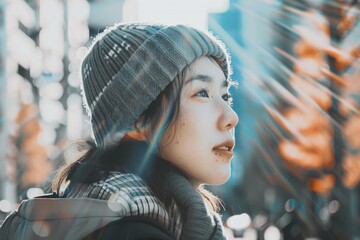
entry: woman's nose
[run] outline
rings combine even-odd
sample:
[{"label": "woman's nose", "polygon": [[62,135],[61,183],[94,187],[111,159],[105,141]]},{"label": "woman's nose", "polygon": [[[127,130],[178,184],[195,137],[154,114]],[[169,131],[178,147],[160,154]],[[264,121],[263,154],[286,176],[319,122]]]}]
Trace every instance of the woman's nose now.
[{"label": "woman's nose", "polygon": [[233,128],[237,125],[238,121],[238,116],[234,110],[230,105],[223,101],[221,115],[219,119],[219,128],[222,130],[229,130]]}]

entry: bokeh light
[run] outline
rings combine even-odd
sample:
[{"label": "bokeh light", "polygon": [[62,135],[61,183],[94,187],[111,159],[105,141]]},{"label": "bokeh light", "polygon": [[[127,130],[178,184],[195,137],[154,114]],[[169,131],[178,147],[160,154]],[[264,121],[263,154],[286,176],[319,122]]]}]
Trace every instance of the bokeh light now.
[{"label": "bokeh light", "polygon": [[245,213],[241,213],[243,214],[237,215],[232,216],[227,219],[227,224],[231,229],[239,231],[249,227],[251,224],[251,219],[249,215]]},{"label": "bokeh light", "polygon": [[281,234],[278,228],[274,226],[269,226],[265,231],[264,236],[264,240],[281,240],[282,238],[281,239]]},{"label": "bokeh light", "polygon": [[42,189],[38,188],[29,188],[27,191],[27,198],[29,199],[34,198],[43,194],[44,194],[44,191]]}]

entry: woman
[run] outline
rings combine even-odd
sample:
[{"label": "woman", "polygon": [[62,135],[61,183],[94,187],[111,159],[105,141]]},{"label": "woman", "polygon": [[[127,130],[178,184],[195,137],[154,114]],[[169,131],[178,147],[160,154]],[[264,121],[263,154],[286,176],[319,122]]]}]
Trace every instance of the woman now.
[{"label": "woman", "polygon": [[[88,142],[90,149],[79,159],[63,167],[53,185],[55,191],[65,200],[93,199],[104,200],[115,215],[112,220],[106,220],[106,224],[94,224],[94,229],[98,230],[87,235],[84,233],[76,235],[89,239],[119,236],[123,239],[138,239],[145,236],[162,239],[224,239],[222,224],[218,213],[218,200],[201,186],[205,184],[222,184],[230,177],[230,161],[233,155],[234,139],[234,128],[238,120],[237,116],[231,107],[231,97],[227,89],[233,83],[229,80],[230,70],[229,57],[222,43],[207,33],[182,25],[170,26],[142,24],[120,24],[108,29],[97,37],[82,63],[82,91],[87,112],[91,120],[92,131],[95,143]],[[59,191],[65,182],[69,183],[63,192]],[[77,226],[87,225],[82,223]]]}]

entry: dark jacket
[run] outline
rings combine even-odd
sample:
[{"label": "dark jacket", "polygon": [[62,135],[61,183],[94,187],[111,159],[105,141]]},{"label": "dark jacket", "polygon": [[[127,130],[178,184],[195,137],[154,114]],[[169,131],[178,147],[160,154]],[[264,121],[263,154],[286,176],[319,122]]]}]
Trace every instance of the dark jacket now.
[{"label": "dark jacket", "polygon": [[65,199],[53,196],[26,200],[21,203],[18,209],[7,218],[0,231],[0,240],[11,239],[21,240],[44,239],[54,240],[59,239],[179,239],[181,232],[181,216],[175,203],[166,206],[155,196],[147,185],[136,175],[117,172],[110,172],[108,179],[88,185],[81,186],[73,192],[69,192]]},{"label": "dark jacket", "polygon": [[1,227],[0,232],[0,240],[14,239],[18,240],[49,239],[55,240],[58,239],[100,239],[104,240],[111,239],[173,239],[170,232],[160,223],[148,217],[144,216],[122,217],[119,212],[114,209],[109,202],[104,200],[90,199],[41,198],[37,198],[29,200],[23,201],[20,205],[18,209],[9,216]]}]

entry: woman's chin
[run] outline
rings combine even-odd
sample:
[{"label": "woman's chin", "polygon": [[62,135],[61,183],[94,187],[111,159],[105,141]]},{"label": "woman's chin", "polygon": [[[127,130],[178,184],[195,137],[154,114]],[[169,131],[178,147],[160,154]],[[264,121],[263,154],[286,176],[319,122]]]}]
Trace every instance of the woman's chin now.
[{"label": "woman's chin", "polygon": [[220,173],[214,174],[215,175],[213,176],[217,178],[211,179],[211,181],[209,181],[208,185],[220,185],[224,184],[229,180],[231,175],[230,171],[224,173]]}]

